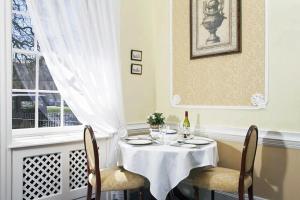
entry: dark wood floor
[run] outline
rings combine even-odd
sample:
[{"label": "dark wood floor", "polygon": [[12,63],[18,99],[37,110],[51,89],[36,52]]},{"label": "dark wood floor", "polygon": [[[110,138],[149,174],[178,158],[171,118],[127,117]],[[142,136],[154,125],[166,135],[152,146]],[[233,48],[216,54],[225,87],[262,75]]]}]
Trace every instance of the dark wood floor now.
[{"label": "dark wood floor", "polygon": [[[193,200],[183,196],[182,197],[182,193],[181,195],[178,190],[175,190],[171,195],[170,193],[166,199],[167,200]],[[145,189],[144,191],[145,199],[143,200],[155,200],[157,199],[153,197],[150,192],[149,189]],[[138,196],[138,192],[131,191],[129,200],[139,200]]]}]

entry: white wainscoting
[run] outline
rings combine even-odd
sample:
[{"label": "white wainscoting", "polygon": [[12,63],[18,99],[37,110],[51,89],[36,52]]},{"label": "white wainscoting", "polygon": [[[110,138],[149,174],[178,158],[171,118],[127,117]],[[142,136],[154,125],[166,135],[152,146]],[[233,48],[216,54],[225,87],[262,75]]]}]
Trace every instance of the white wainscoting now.
[{"label": "white wainscoting", "polygon": [[[281,130],[279,131],[260,129],[258,126],[259,136],[259,141],[258,139],[259,144],[270,146],[274,146],[284,148],[296,149],[300,149],[300,132],[285,131]],[[240,128],[232,127],[219,127],[205,126],[201,126],[191,130],[197,135],[201,135],[209,137],[218,140],[237,142],[243,142],[246,134],[249,127]],[[148,129],[149,125],[145,123],[137,123],[135,124],[129,124],[128,128],[129,127],[133,127],[132,131],[135,133],[140,131],[144,131]],[[168,124],[172,128],[177,128],[178,124]],[[134,127],[138,127],[135,130]]]},{"label": "white wainscoting", "polygon": [[[279,147],[283,148],[300,149],[300,132],[279,131],[267,130],[261,130],[258,126],[259,136],[258,143],[263,145]],[[218,140],[231,141],[239,142],[243,142],[248,129],[248,127],[246,128],[233,128],[215,127],[217,128],[211,127],[201,127],[195,131],[196,133],[208,136]]]}]

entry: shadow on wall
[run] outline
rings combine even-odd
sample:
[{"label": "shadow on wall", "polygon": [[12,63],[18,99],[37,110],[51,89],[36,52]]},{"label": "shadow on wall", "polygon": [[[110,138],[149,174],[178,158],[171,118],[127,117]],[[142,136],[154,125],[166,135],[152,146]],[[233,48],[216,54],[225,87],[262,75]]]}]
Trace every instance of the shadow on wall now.
[{"label": "shadow on wall", "polygon": [[218,166],[229,168],[233,169],[240,170],[241,162],[241,157],[242,145],[239,145],[236,147],[232,145],[224,143],[225,142],[218,141],[218,145],[219,161]]},{"label": "shadow on wall", "polygon": [[172,124],[176,126],[177,127],[173,127],[175,128],[179,128],[177,126],[180,125],[181,122],[179,118],[175,115],[169,115],[166,120],[166,123]]},{"label": "shadow on wall", "polygon": [[[254,195],[260,197],[267,199],[274,200],[285,200],[283,185],[286,176],[287,164],[287,149],[283,148],[273,147],[259,144],[257,151],[255,163],[254,176]],[[218,166],[239,170],[240,170],[243,143],[227,142],[218,141],[219,162]],[[179,187],[183,194],[187,195],[191,200],[192,198],[193,191],[191,187],[181,184],[180,183]],[[203,200],[210,199],[209,193],[205,190],[201,190],[200,192]],[[268,132],[266,136],[271,135],[275,135],[281,137],[281,133],[277,132]],[[262,144],[267,144],[266,139],[262,139]],[[282,142],[282,146],[284,146],[284,142]],[[277,144],[280,141],[276,141]]]},{"label": "shadow on wall", "polygon": [[[262,145],[260,158],[261,160],[261,167],[259,175],[255,172],[255,185],[259,185],[259,187],[254,187],[255,193],[258,193],[262,197],[274,200],[284,200],[283,191],[283,184],[285,177],[286,173],[287,161],[287,153],[285,148],[270,147],[265,145]],[[267,132],[266,136],[271,135],[282,136],[280,132]],[[266,139],[262,139],[262,144],[267,144],[266,143]],[[284,146],[284,142],[282,140],[282,146]]]},{"label": "shadow on wall", "polygon": [[[283,183],[285,178],[287,165],[287,154],[286,149],[282,148],[272,147],[264,145],[259,145],[257,151],[255,163],[254,178],[254,194],[257,196],[268,199],[277,200],[283,200],[284,198]],[[243,143],[235,143],[229,142],[229,143],[218,141],[219,162],[218,165],[220,166],[238,170],[240,170],[241,160],[241,155]],[[266,136],[271,135],[281,136],[281,133],[277,132],[268,132]],[[266,139],[262,139],[262,144],[267,144]],[[284,142],[282,145],[284,146]]]}]

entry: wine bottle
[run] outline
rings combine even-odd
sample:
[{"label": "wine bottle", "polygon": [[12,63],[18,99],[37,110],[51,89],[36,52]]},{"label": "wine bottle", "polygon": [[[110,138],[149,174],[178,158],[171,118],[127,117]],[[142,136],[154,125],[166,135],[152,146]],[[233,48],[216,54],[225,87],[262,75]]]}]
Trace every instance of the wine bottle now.
[{"label": "wine bottle", "polygon": [[185,117],[183,122],[184,136],[183,134],[184,138],[187,138],[190,134],[189,130],[190,126],[190,123],[188,117],[188,111],[185,111]]},{"label": "wine bottle", "polygon": [[185,111],[185,116],[183,124],[183,128],[185,129],[189,129],[190,127],[190,123],[188,117],[188,111]]}]

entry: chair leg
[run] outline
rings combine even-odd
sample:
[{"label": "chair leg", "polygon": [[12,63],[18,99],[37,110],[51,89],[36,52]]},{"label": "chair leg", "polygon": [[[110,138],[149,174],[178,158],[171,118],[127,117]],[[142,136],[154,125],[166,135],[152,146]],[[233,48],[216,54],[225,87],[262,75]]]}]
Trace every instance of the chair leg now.
[{"label": "chair leg", "polygon": [[184,200],[189,199],[183,194],[182,193],[178,188],[179,187],[176,187],[172,189],[173,191],[173,193],[176,198],[176,199],[180,200]]},{"label": "chair leg", "polygon": [[241,190],[239,192],[239,200],[244,200],[244,192],[245,191]]},{"label": "chair leg", "polygon": [[97,186],[95,193],[95,199],[93,200],[100,200],[101,198],[101,187],[99,186]]},{"label": "chair leg", "polygon": [[169,193],[168,193],[165,200],[170,200],[170,196]]},{"label": "chair leg", "polygon": [[145,189],[141,188],[139,190],[139,200],[144,200],[144,190]]},{"label": "chair leg", "polygon": [[174,189],[173,189],[169,192],[169,196],[171,200],[177,199],[175,197]]},{"label": "chair leg", "polygon": [[211,200],[214,200],[215,196],[215,191],[213,190],[211,190]]},{"label": "chair leg", "polygon": [[194,200],[199,200],[199,188],[195,186],[193,187],[194,189]]},{"label": "chair leg", "polygon": [[124,190],[124,200],[127,200],[127,190]]},{"label": "chair leg", "polygon": [[87,200],[91,200],[92,194],[92,187],[88,182],[87,191]]},{"label": "chair leg", "polygon": [[251,185],[248,189],[248,196],[249,200],[253,200],[253,185]]}]

